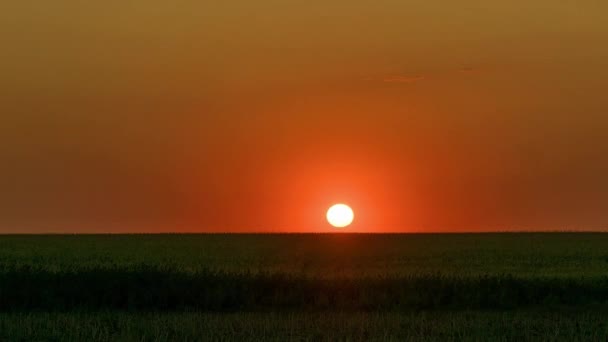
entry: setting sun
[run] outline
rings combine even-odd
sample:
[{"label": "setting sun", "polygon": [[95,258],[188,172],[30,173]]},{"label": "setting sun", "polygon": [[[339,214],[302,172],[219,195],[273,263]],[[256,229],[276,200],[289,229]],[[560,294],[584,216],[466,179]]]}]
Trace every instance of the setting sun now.
[{"label": "setting sun", "polygon": [[342,204],[336,204],[329,208],[326,216],[329,223],[334,227],[338,228],[342,228],[347,226],[351,224],[354,218],[354,214],[352,209],[348,205]]}]

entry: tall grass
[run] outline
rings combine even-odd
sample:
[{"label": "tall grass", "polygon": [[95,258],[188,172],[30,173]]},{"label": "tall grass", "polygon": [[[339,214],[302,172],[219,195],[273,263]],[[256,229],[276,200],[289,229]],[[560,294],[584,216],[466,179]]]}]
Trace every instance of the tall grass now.
[{"label": "tall grass", "polygon": [[373,313],[243,313],[225,314],[185,312],[173,313],[78,312],[60,313],[43,312],[0,314],[0,341],[179,341],[383,341],[586,341],[605,341],[608,337],[608,314],[593,312],[538,312],[534,311],[494,312],[459,311],[455,312]]},{"label": "tall grass", "polygon": [[18,268],[4,269],[0,274],[0,311],[37,310],[165,310],[240,311],[398,311],[429,309],[508,309],[538,307],[597,307],[608,304],[608,277],[568,278],[520,278],[508,275],[466,276],[440,275],[421,275],[351,278],[319,278],[272,273],[228,273],[220,271],[200,271],[187,273],[165,269],[157,269],[142,265],[142,267],[53,272],[38,268]]},{"label": "tall grass", "polygon": [[33,236],[0,236],[0,340],[115,341],[235,340],[252,341],[386,340],[391,341],[414,340],[458,341],[463,340],[607,340],[608,330],[608,234],[525,234],[305,235],[218,235]]}]

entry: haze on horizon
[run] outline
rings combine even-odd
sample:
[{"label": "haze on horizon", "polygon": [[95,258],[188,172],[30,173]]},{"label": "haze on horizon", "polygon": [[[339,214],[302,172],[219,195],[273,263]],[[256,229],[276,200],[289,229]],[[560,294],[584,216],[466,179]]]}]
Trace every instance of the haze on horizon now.
[{"label": "haze on horizon", "polygon": [[608,230],[608,26],[606,1],[421,1],[244,1],[144,0],[89,2],[69,0],[43,1],[13,1],[0,5],[0,95],[0,233],[63,232],[250,231],[330,231],[323,214],[332,203],[351,204],[357,215],[351,231]]}]

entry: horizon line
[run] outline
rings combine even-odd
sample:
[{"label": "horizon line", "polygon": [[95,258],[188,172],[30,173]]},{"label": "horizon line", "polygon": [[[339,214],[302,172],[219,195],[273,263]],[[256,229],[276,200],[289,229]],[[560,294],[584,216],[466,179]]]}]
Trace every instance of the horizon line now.
[{"label": "horizon line", "polygon": [[460,234],[464,235],[505,234],[604,234],[608,233],[608,229],[604,230],[512,230],[490,231],[429,231],[399,232],[384,231],[378,232],[362,232],[358,231],[350,232],[341,231],[317,232],[306,232],[296,231],[294,232],[280,231],[225,232],[220,231],[206,232],[190,232],[186,231],[176,232],[48,232],[26,233],[20,233],[0,232],[0,236],[73,236],[84,235],[88,236],[101,235],[117,236],[124,235],[439,235],[446,234],[455,235]]}]

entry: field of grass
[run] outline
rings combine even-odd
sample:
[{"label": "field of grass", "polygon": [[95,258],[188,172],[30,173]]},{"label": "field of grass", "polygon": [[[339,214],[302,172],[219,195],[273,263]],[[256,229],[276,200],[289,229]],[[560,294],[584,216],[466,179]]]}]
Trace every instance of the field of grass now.
[{"label": "field of grass", "polygon": [[261,341],[461,341],[465,340],[484,341],[519,341],[542,340],[585,341],[605,341],[608,334],[608,314],[583,312],[567,313],[543,312],[490,312],[464,311],[460,312],[387,313],[289,313],[285,314],[267,313],[240,313],[228,314],[206,313],[135,313],[113,312],[89,313],[30,313],[0,314],[0,340],[5,341],[202,341],[216,340]]},{"label": "field of grass", "polygon": [[503,234],[245,234],[118,235],[0,236],[0,268],[13,267],[27,267],[54,272],[89,269],[126,269],[142,265],[188,273],[200,270],[216,270],[232,273],[257,272],[306,275],[325,277],[347,276],[352,277],[392,275],[453,274],[460,276],[475,275],[500,275],[509,274],[521,277],[576,277],[604,276],[608,270],[608,234],[598,233],[507,233]]},{"label": "field of grass", "polygon": [[594,233],[519,233],[515,234],[404,234],[398,235],[339,234],[231,235],[227,234],[187,235],[0,236],[0,340],[195,340],[203,338],[253,340],[311,340],[328,339],[365,340],[369,339],[392,340],[532,339],[603,340],[608,336],[608,234]]}]

